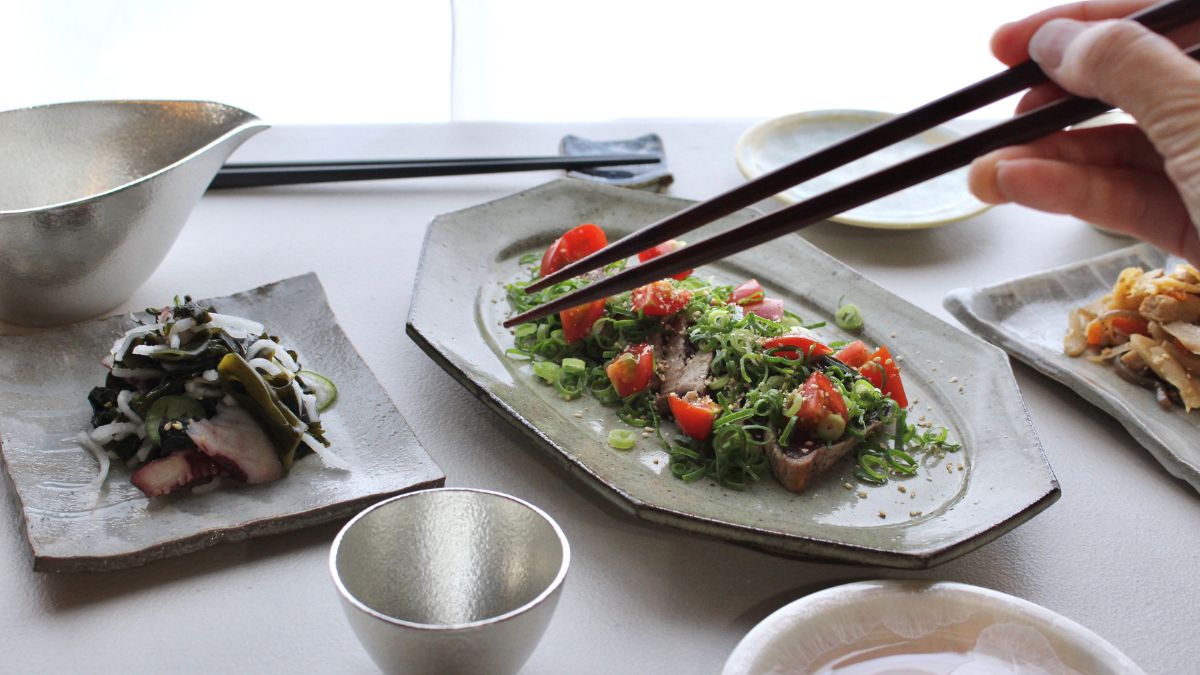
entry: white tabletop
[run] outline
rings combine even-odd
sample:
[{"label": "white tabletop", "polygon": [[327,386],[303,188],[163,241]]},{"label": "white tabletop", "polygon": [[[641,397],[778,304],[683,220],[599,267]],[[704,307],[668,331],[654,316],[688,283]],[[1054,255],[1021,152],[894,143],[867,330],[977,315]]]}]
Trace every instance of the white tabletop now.
[{"label": "white tabletop", "polygon": [[[775,609],[811,591],[846,581],[879,577],[951,580],[986,586],[1044,605],[1099,633],[1151,673],[1195,672],[1200,650],[1195,634],[1200,598],[1200,495],[1165,471],[1117,424],[1067,389],[1016,362],[1013,368],[1048,458],[1062,486],[1062,498],[1042,514],[981,549],[929,571],[905,572],[791,560],[637,521],[591,491],[449,377],[403,334],[422,233],[431,218],[545,182],[560,174],[546,172],[248,190],[205,195],[165,263],[127,304],[127,310],[155,304],[178,293],[216,297],[315,269],[345,330],[453,486],[481,487],[514,494],[542,507],[560,522],[573,547],[573,561],[555,617],[524,673],[714,673],[744,633]],[[103,574],[51,575],[34,573],[14,500],[5,498],[0,533],[0,672],[375,672],[341,613],[327,570],[328,547],[341,522],[283,535],[217,547],[139,568]],[[946,290],[984,284],[1085,258],[1126,244],[1073,219],[1002,206],[971,220],[924,232],[871,231],[825,223],[804,231],[807,239],[911,302],[953,323],[940,304]],[[463,125],[278,128],[253,139],[234,157],[241,160],[551,154],[564,133],[614,139],[654,131],[662,134],[676,179],[671,194],[703,199],[742,181],[731,159],[734,142],[753,121],[652,121],[592,125]]]}]

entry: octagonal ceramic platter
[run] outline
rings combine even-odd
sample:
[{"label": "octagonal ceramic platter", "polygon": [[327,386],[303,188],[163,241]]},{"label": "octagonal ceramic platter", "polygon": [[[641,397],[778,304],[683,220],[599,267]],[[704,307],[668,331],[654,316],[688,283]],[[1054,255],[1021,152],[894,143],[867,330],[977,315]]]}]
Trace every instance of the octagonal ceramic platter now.
[{"label": "octagonal ceramic platter", "polygon": [[[868,321],[861,337],[871,344],[885,343],[900,355],[913,413],[946,426],[964,449],[940,459],[930,455],[916,476],[876,488],[853,482],[851,461],[843,462],[800,494],[789,493],[769,476],[740,493],[706,480],[685,484],[670,474],[667,455],[652,434],[629,452],[607,446],[608,431],[623,426],[611,410],[588,398],[565,402],[532,375],[529,364],[505,356],[514,336],[500,324],[511,312],[503,285],[526,275],[517,260],[524,254],[540,252],[566,229],[587,221],[601,225],[613,240],[687,206],[688,201],[563,179],[493,202],[435,218],[427,231],[407,327],[411,337],[452,376],[529,437],[532,447],[551,453],[579,479],[581,488],[595,489],[637,517],[787,555],[918,569],[944,562],[988,542],[1051,504],[1060,493],[1030,422],[1004,353],[893,295],[797,237],[785,237],[697,271],[727,284],[754,277],[808,322],[831,317],[842,295],[859,305]],[[695,241],[754,217],[754,212],[743,210],[688,237]],[[830,341],[851,337],[832,328],[819,331]]]}]

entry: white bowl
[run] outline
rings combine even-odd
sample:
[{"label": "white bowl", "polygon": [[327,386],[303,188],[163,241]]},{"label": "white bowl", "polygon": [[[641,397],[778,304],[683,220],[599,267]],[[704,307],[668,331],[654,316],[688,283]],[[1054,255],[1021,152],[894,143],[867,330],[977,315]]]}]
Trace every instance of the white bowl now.
[{"label": "white bowl", "polygon": [[851,583],[816,592],[782,607],[754,627],[739,643],[725,664],[723,675],[743,675],[771,673],[841,673],[845,675],[881,673],[980,675],[986,673],[1087,673],[1091,675],[1143,675],[1143,671],[1106,641],[1082,626],[1041,606],[997,591],[961,583],[883,580]]}]

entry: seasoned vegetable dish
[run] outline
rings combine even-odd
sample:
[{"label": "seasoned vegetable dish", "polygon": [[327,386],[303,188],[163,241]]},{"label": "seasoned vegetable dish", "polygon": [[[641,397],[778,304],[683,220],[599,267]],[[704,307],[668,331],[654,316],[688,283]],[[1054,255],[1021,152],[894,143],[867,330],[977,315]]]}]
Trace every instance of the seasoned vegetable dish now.
[{"label": "seasoned vegetable dish", "polygon": [[1070,357],[1085,356],[1094,362],[1108,364],[1124,379],[1155,392],[1158,401],[1165,408],[1181,406],[1187,411],[1200,407],[1200,388],[1195,380],[1200,374],[1200,272],[1190,264],[1179,264],[1171,273],[1161,269],[1146,271],[1139,267],[1126,268],[1120,274],[1111,292],[1088,305],[1071,311],[1068,318],[1068,330],[1064,339],[1064,350]]},{"label": "seasoned vegetable dish", "polygon": [[104,386],[94,388],[87,397],[92,409],[92,431],[81,434],[78,441],[95,455],[102,469],[93,486],[102,487],[111,460],[118,460],[135,470],[130,480],[149,497],[161,496],[189,486],[214,485],[224,477],[251,484],[275,481],[302,456],[317,452],[328,466],[345,467],[329,450],[319,414],[337,399],[334,384],[320,374],[302,369],[297,352],[286,349],[256,321],[218,313],[185,297],[162,309],[148,309],[149,321],[141,321],[117,340],[102,362],[109,370]]},{"label": "seasoned vegetable dish", "polygon": [[[824,322],[806,324],[752,278],[737,286],[717,284],[688,272],[516,327],[509,357],[531,361],[532,372],[568,400],[588,394],[617,409],[618,418],[647,437],[655,434],[669,454],[672,474],[688,482],[708,477],[729,488],[744,489],[770,472],[790,491],[803,491],[813,479],[853,451],[857,457],[856,477],[875,484],[916,473],[919,453],[955,451],[958,446],[948,441],[946,430],[907,424],[907,398],[897,361],[884,345],[869,346],[862,340],[826,344],[814,333]],[[586,278],[566,281],[534,294],[524,290],[533,281],[608,244],[601,228],[587,223],[568,231],[541,255],[522,258],[530,277],[506,285],[513,311],[523,312],[626,266],[624,260]],[[847,303],[837,311],[838,324],[846,330],[860,330],[865,322],[857,306]],[[629,450],[638,442],[636,431],[620,427],[609,434],[610,446]],[[638,255],[642,263],[686,244],[672,240]],[[681,433],[668,438],[661,424],[672,419]]]}]

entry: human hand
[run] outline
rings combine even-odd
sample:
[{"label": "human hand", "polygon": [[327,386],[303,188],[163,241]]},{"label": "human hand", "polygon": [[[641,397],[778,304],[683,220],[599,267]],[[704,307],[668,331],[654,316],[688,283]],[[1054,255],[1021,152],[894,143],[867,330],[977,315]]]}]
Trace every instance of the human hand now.
[{"label": "human hand", "polygon": [[[1190,58],[1170,39],[1158,35],[1132,21],[1113,20],[1153,3],[1149,0],[1096,0],[1053,8],[999,28],[992,38],[992,53],[1009,66],[1032,57],[1058,86],[1074,94],[1105,101],[1126,111],[1139,123],[1064,131],[1029,144],[1001,149],[977,159],[970,168],[970,188],[981,200],[991,203],[1013,202],[1048,212],[1070,214],[1110,230],[1128,233],[1200,265],[1200,64]],[[1018,105],[1018,113],[1039,106],[1062,93],[1052,84],[1030,90]],[[1170,37],[1190,45],[1200,34],[1193,26]]]}]

